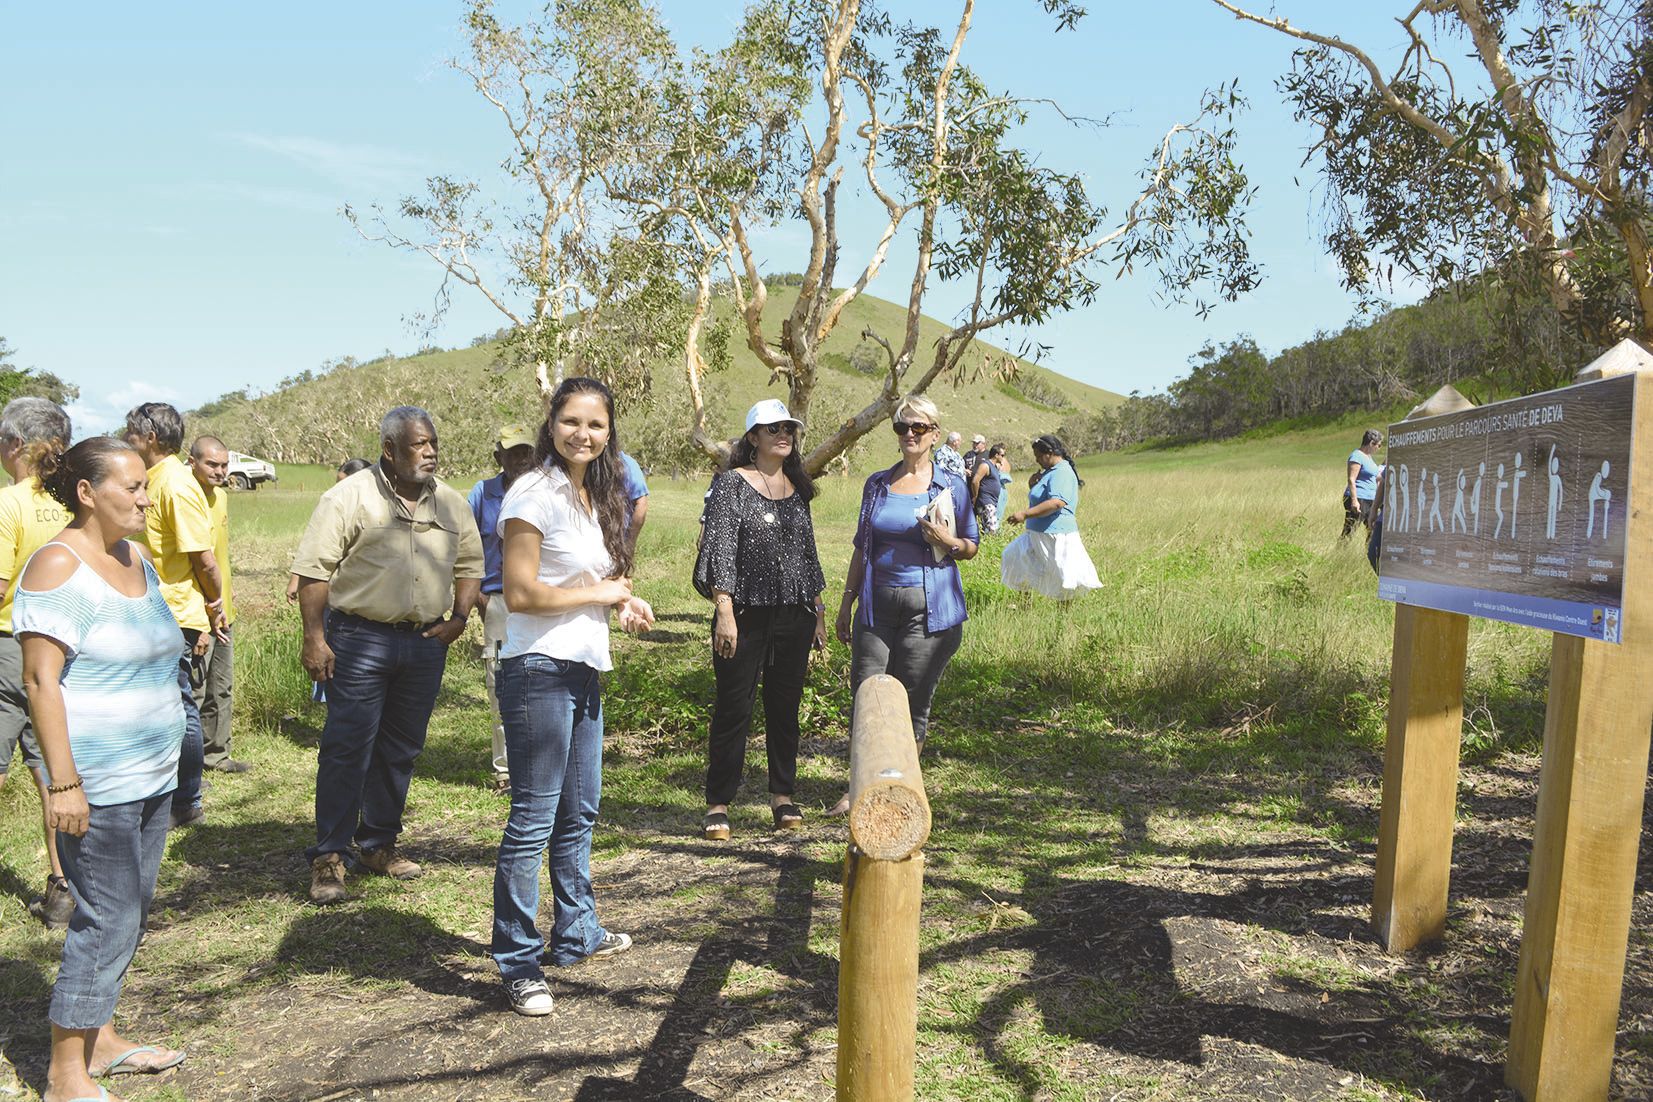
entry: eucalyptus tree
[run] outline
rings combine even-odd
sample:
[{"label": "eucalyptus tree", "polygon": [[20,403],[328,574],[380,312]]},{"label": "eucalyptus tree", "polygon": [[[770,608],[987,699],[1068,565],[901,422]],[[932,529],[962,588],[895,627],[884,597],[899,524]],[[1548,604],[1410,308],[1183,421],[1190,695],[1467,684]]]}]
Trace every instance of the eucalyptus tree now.
[{"label": "eucalyptus tree", "polygon": [[[707,430],[695,336],[721,294],[729,299],[746,345],[788,391],[789,408],[808,420],[824,345],[854,301],[883,274],[894,244],[905,235],[914,259],[903,280],[904,321],[899,334],[861,333],[883,350],[883,361],[857,411],[817,432],[804,462],[815,473],[890,415],[902,398],[969,369],[965,357],[975,339],[1001,326],[1034,324],[1093,300],[1104,269],[1154,268],[1172,298],[1199,290],[1232,299],[1256,283],[1242,215],[1253,188],[1233,156],[1232,115],[1243,103],[1232,87],[1207,92],[1189,120],[1170,127],[1149,151],[1139,184],[1116,216],[1090,193],[1080,173],[1045,167],[1046,154],[1017,144],[1032,110],[1061,108],[994,89],[963,60],[977,5],[959,0],[956,20],[946,29],[903,22],[862,0],[760,0],[750,6],[731,44],[641,76],[629,101],[647,106],[628,115],[612,139],[636,155],[606,158],[609,194],[643,212],[638,227],[677,256],[693,305],[684,343],[684,364],[693,410],[692,434],[703,450],[720,455],[722,446]],[[803,228],[802,284],[785,318],[767,317],[768,291],[755,243],[764,231],[789,224]],[[840,194],[847,177],[863,185],[878,214],[870,237],[854,244],[866,260],[854,271],[841,271]],[[965,287],[967,303],[935,343],[921,348],[920,322],[935,279]],[[1084,12],[1065,0],[1039,0],[1058,30],[1074,26]]]},{"label": "eucalyptus tree", "polygon": [[[627,156],[626,151],[586,139],[612,126],[612,116],[626,112],[625,88],[604,78],[610,69],[640,75],[673,53],[660,23],[626,0],[571,0],[547,6],[542,17],[516,26],[499,19],[492,0],[467,0],[464,12],[466,51],[450,61],[502,124],[505,137],[500,180],[488,182],[450,173],[429,177],[423,192],[403,197],[389,210],[376,203],[364,211],[348,205],[342,211],[364,238],[431,259],[442,273],[431,309],[412,318],[430,329],[446,314],[454,285],[472,289],[508,321],[507,354],[531,366],[545,394],[570,362],[610,378],[627,398],[647,384],[650,359],[663,353],[661,324],[670,328],[671,310],[662,306],[682,299],[653,243],[619,230],[594,183],[606,168],[602,156]],[[637,309],[614,308],[635,301]]]},{"label": "eucalyptus tree", "polygon": [[[1243,219],[1252,187],[1233,157],[1232,116],[1244,103],[1232,86],[1211,91],[1148,149],[1139,184],[1113,213],[1090,193],[1080,173],[1045,167],[1046,154],[1018,144],[1032,111],[1061,108],[994,89],[963,60],[976,9],[975,0],[954,0],[958,19],[945,29],[904,22],[862,0],[754,0],[727,43],[715,49],[681,50],[649,0],[563,0],[520,26],[501,21],[490,0],[468,0],[468,52],[453,63],[505,124],[504,194],[474,180],[440,175],[391,210],[345,211],[364,237],[431,258],[444,274],[429,318],[440,317],[455,283],[483,295],[512,325],[510,344],[536,371],[543,389],[566,362],[611,377],[623,402],[650,385],[656,365],[676,361],[686,382],[686,434],[700,451],[720,457],[724,446],[707,427],[704,377],[726,359],[731,327],[781,384],[797,417],[810,417],[825,342],[882,272],[898,239],[911,248],[901,332],[861,334],[883,357],[856,409],[817,432],[805,464],[816,473],[887,417],[903,397],[968,372],[1006,371],[1007,358],[966,357],[977,338],[1001,326],[1035,324],[1093,300],[1104,270],[1154,269],[1167,295],[1234,298],[1257,282]],[[792,224],[804,230],[802,275],[796,301],[776,326],[758,253],[764,234]],[[840,272],[840,190],[846,178],[863,183],[879,225],[858,250],[868,258],[855,272]],[[969,300],[938,341],[921,348],[920,321],[936,280],[957,282]],[[1061,31],[1084,15],[1070,0],[1033,0]]]},{"label": "eucalyptus tree", "polygon": [[[1392,278],[1395,264],[1408,276],[1442,288],[1472,276],[1510,281],[1517,293],[1539,289],[1588,341],[1601,345],[1625,335],[1653,338],[1653,270],[1649,266],[1647,194],[1653,144],[1647,113],[1653,94],[1653,5],[1644,0],[1406,0],[1398,6],[1391,41],[1356,44],[1329,28],[1310,29],[1270,6],[1267,14],[1247,10],[1238,0],[1211,0],[1233,16],[1301,42],[1279,86],[1314,135],[1307,159],[1317,163],[1331,203],[1325,241],[1351,288],[1368,291]],[[1399,60],[1385,67],[1377,60],[1391,53]]]}]

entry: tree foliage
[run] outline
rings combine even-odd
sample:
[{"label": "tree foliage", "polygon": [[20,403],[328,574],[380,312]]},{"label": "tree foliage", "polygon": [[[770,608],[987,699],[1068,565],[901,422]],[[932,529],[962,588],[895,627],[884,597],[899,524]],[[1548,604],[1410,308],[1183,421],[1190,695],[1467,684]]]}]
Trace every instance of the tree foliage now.
[{"label": "tree foliage", "polygon": [[[1545,295],[1585,341],[1604,345],[1624,335],[1653,336],[1653,276],[1647,247],[1649,158],[1653,151],[1647,113],[1653,98],[1653,5],[1646,0],[1423,0],[1398,6],[1394,43],[1358,45],[1329,32],[1305,29],[1283,16],[1254,14],[1230,0],[1212,0],[1219,8],[1302,42],[1279,86],[1315,137],[1307,158],[1317,163],[1328,193],[1326,243],[1351,288],[1367,293],[1392,284],[1395,268],[1438,289],[1476,276],[1503,282],[1513,304],[1535,290]],[[1374,60],[1391,47],[1400,59],[1387,71]]]},{"label": "tree foliage", "polygon": [[0,337],[0,407],[14,398],[27,396],[45,398],[62,406],[79,398],[79,387],[50,372],[15,365],[16,351],[4,337]]},{"label": "tree foliage", "polygon": [[1504,288],[1468,286],[1443,291],[1416,305],[1389,311],[1367,323],[1321,334],[1270,357],[1248,335],[1206,346],[1189,359],[1189,370],[1160,394],[1134,394],[1122,405],[1096,413],[1072,412],[1059,429],[1064,441],[1084,452],[1108,450],[1150,440],[1204,440],[1234,436],[1272,423],[1327,420],[1360,411],[1378,411],[1413,402],[1448,382],[1474,394],[1479,402],[1563,385],[1602,349],[1582,341],[1546,296],[1534,293],[1512,300]]},{"label": "tree foliage", "polygon": [[[489,0],[467,3],[468,53],[454,63],[506,125],[510,143],[502,167],[514,200],[495,197],[478,181],[438,175],[394,211],[346,212],[366,236],[434,259],[444,274],[434,310],[439,315],[454,283],[472,287],[511,321],[517,359],[536,365],[543,387],[550,371],[571,363],[615,381],[625,400],[646,408],[671,363],[685,383],[688,437],[702,452],[719,457],[725,445],[708,430],[706,384],[736,334],[787,388],[789,406],[815,429],[806,464],[817,472],[890,414],[902,397],[959,375],[973,339],[999,326],[1036,324],[1093,299],[1104,270],[1152,269],[1167,295],[1233,298],[1257,282],[1242,217],[1253,188],[1233,156],[1232,117],[1244,102],[1231,86],[1213,91],[1148,149],[1139,187],[1112,213],[1075,173],[1048,166],[1019,140],[1033,110],[1055,109],[991,87],[964,60],[975,0],[956,0],[957,20],[945,28],[904,21],[864,0],[755,0],[726,44],[712,50],[680,50],[647,0],[564,0],[519,27],[502,23]],[[903,235],[917,258],[906,280],[907,323],[900,334],[864,334],[884,355],[861,406],[850,410],[812,410],[824,343],[849,305],[875,281]],[[776,329],[757,252],[762,233],[799,224],[807,237],[796,303]],[[883,214],[860,271],[840,274],[839,188],[853,173]],[[940,340],[920,348],[919,318],[936,279],[962,285],[969,301]],[[1058,31],[1072,27],[1084,12],[1068,0],[1037,0]],[[735,333],[717,327],[719,297],[734,305]]]}]

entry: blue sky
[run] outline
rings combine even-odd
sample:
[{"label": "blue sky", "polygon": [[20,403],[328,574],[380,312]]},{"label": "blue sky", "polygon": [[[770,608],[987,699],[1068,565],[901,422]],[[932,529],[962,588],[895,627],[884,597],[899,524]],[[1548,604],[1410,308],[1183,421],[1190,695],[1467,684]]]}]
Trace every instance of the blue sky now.
[{"label": "blue sky", "polygon": [[[337,212],[343,203],[391,202],[435,172],[486,176],[503,152],[498,121],[443,61],[462,46],[457,2],[321,4],[298,0],[285,5],[0,5],[0,328],[23,364],[53,371],[80,385],[79,427],[99,430],[137,401],[160,398],[187,408],[235,387],[263,388],[332,357],[410,351],[423,341],[404,319],[429,306],[438,278],[433,264],[359,240]],[[1292,122],[1273,85],[1290,45],[1271,31],[1235,23],[1206,0],[1165,0],[1153,5],[1095,4],[1078,31],[1056,36],[1035,0],[985,0],[965,54],[992,86],[1060,101],[1071,113],[1115,119],[1099,134],[1042,119],[1028,135],[1051,167],[1082,171],[1118,209],[1145,154],[1165,127],[1190,115],[1202,89],[1237,76],[1253,107],[1242,121],[1242,155],[1260,191],[1251,222],[1266,281],[1259,291],[1200,320],[1191,307],[1162,305],[1149,278],[1110,279],[1093,307],[1057,318],[1037,332],[1055,370],[1120,392],[1163,388],[1203,343],[1249,332],[1272,352],[1347,322],[1353,305],[1319,246],[1319,197],[1299,163],[1308,135]],[[1389,42],[1390,17],[1368,8],[1314,0],[1289,13],[1295,21],[1366,41]],[[716,44],[739,13],[736,4],[670,2],[662,6],[680,41]],[[481,299],[456,295],[449,318],[430,340],[459,346],[503,322]],[[871,212],[847,217],[840,275],[871,247]],[[764,243],[772,271],[802,267],[798,233],[781,228]],[[902,298],[912,254],[898,250],[871,293]],[[955,3],[892,3],[898,14],[952,25]],[[945,318],[963,303],[961,291],[936,285],[926,311]],[[500,0],[502,15],[524,14],[533,6]]]}]

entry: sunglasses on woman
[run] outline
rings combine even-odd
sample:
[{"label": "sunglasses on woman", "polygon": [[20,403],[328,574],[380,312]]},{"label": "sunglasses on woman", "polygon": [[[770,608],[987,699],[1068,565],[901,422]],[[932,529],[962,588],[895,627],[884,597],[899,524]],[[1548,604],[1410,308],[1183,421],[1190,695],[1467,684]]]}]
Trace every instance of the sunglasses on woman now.
[{"label": "sunglasses on woman", "polygon": [[778,436],[782,434],[791,435],[795,435],[796,427],[792,422],[779,422],[759,426],[771,436]]},{"label": "sunglasses on woman", "polygon": [[892,424],[896,436],[904,436],[910,433],[921,436],[936,430],[938,426],[919,422],[907,422],[897,421]]}]

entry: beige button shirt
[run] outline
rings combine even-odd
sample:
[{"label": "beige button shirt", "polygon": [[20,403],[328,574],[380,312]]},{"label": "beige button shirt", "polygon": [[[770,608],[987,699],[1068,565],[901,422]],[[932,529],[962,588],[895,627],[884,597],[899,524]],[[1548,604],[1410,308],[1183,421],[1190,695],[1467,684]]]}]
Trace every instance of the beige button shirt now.
[{"label": "beige button shirt", "polygon": [[412,512],[393,490],[378,463],[343,480],[323,494],[302,537],[291,570],[299,576],[330,582],[329,608],[383,623],[430,623],[447,615],[453,604],[455,578],[482,579],[484,572],[482,544],[466,498],[438,479],[429,482]]}]

